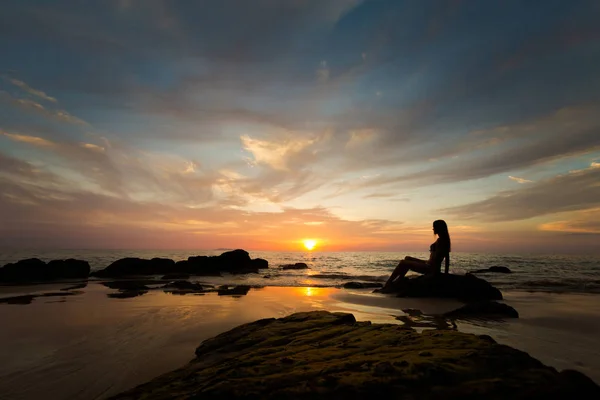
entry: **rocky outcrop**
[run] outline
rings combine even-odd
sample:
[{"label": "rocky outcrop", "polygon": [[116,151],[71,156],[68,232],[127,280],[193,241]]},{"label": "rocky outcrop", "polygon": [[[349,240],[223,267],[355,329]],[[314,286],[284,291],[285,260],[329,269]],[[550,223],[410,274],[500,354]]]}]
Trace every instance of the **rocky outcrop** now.
[{"label": "rocky outcrop", "polygon": [[500,266],[493,266],[485,269],[481,269],[477,270],[471,272],[474,273],[503,273],[507,274],[508,273],[512,273],[512,272],[508,267]]},{"label": "rocky outcrop", "polygon": [[306,263],[300,262],[299,263],[291,264],[280,265],[280,268],[284,270],[292,270],[309,269],[308,265]]},{"label": "rocky outcrop", "polygon": [[147,275],[160,275],[183,274],[203,276],[219,275],[223,272],[235,274],[236,273],[258,273],[259,269],[268,268],[268,261],[261,259],[251,259],[247,251],[241,250],[232,250],[224,253],[218,256],[192,256],[185,260],[175,262],[169,259],[154,258],[150,260],[137,258],[126,258],[115,261],[105,269],[93,273],[94,276],[101,277],[121,277]]},{"label": "rocky outcrop", "polygon": [[231,288],[227,286],[222,286],[218,288],[217,294],[220,296],[228,295],[235,296],[242,296],[247,294],[251,288],[250,286],[242,285],[238,286],[236,286]]},{"label": "rocky outcrop", "polygon": [[356,321],[351,314],[316,312],[294,314],[280,319],[270,318],[243,325],[205,341],[196,350],[196,359],[181,368],[114,397],[114,399],[141,399],[152,400],[175,399],[319,399],[334,400],[388,398],[427,399],[562,399],[585,393],[585,398],[600,398],[600,388],[586,376],[576,371],[559,372],[522,352],[485,338],[452,330],[426,330],[421,333],[409,328],[390,324],[382,325]]},{"label": "rocky outcrop", "polygon": [[390,287],[379,291],[383,293],[395,293],[400,297],[422,297],[453,298],[465,301],[496,300],[502,300],[502,296],[501,292],[486,281],[471,274],[462,275],[448,274],[438,274],[434,275],[420,275],[419,277],[399,279]]},{"label": "rocky outcrop", "polygon": [[365,282],[348,282],[343,285],[343,288],[348,289],[357,289],[376,288],[381,288],[383,284],[379,283]]},{"label": "rocky outcrop", "polygon": [[162,258],[145,259],[128,257],[114,261],[109,266],[102,270],[94,272],[92,275],[98,277],[111,277],[113,278],[118,277],[142,275],[161,275],[173,272],[173,268],[175,264],[174,260]]},{"label": "rocky outcrop", "polygon": [[32,258],[18,261],[19,262],[6,264],[3,268],[0,268],[0,283],[22,283],[48,281],[66,279],[87,279],[90,272],[90,267],[88,262],[74,259],[60,260],[52,260],[48,264],[36,258]]}]

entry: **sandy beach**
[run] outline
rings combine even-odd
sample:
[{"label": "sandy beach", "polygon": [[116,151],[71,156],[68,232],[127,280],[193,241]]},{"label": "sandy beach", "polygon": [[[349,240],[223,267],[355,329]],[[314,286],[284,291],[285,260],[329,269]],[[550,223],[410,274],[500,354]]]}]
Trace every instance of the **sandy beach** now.
[{"label": "sandy beach", "polygon": [[[143,296],[127,299],[111,299],[106,296],[111,290],[97,283],[90,283],[74,295],[63,297],[38,297],[30,304],[0,304],[0,318],[7,322],[0,331],[0,391],[5,399],[101,399],[116,394],[183,365],[193,358],[195,349],[202,341],[243,323],[269,317],[281,317],[300,311],[322,310],[352,312],[358,320],[382,323],[403,323],[395,318],[406,315],[402,309],[419,309],[425,314],[440,314],[461,305],[456,301],[429,299],[402,299],[361,290],[303,287],[277,287],[253,288],[245,297],[219,296],[215,293],[180,296],[153,290]],[[498,341],[529,353],[543,362],[559,369],[577,369],[600,383],[600,350],[597,344],[597,337],[600,330],[600,312],[597,308],[598,295],[505,292],[506,302],[520,311],[521,319],[501,321],[456,321],[459,331],[488,334]],[[0,298],[18,294],[54,292],[69,285],[46,285],[25,287],[2,287]]]}]

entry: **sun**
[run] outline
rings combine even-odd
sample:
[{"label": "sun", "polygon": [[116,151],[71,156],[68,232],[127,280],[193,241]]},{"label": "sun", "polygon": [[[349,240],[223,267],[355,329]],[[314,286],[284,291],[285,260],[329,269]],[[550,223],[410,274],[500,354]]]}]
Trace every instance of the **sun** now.
[{"label": "sun", "polygon": [[309,250],[313,250],[317,243],[317,240],[307,239],[302,241],[306,249]]}]

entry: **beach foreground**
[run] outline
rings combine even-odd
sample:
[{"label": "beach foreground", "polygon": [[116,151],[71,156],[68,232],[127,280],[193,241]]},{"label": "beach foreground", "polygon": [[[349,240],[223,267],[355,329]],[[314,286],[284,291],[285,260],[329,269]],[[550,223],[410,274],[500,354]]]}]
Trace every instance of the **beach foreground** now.
[{"label": "beach foreground", "polygon": [[337,399],[400,396],[404,398],[437,399],[513,398],[517,399],[570,398],[576,393],[596,398],[600,396],[600,387],[582,374],[572,370],[558,372],[534,359],[525,353],[497,343],[490,337],[462,333],[454,330],[426,330],[420,333],[406,326],[357,322],[352,314],[314,311],[294,314],[281,319],[269,318],[243,325],[205,341],[196,351],[196,358],[184,367],[115,397],[114,399],[146,399],[151,400],[203,398],[208,399]]},{"label": "beach foreground", "polygon": [[[441,314],[462,305],[457,301],[428,299],[402,299],[373,293],[363,290],[342,290],[333,288],[279,287],[253,288],[244,296],[219,296],[215,294],[177,296],[154,290],[136,298],[120,299],[107,297],[114,291],[91,281],[86,287],[73,290],[74,295],[36,298],[29,304],[0,304],[0,316],[5,323],[0,333],[0,391],[6,399],[97,399],[110,397],[184,365],[194,357],[194,351],[201,342],[242,324],[265,318],[281,318],[297,312],[320,310],[351,313],[360,321],[403,324],[411,321],[403,310],[417,309],[428,315]],[[596,295],[568,295],[518,292],[505,293],[506,302],[519,310],[520,319],[501,321],[454,321],[459,331],[490,335],[497,341],[527,352],[544,363],[560,370],[575,368],[600,383],[600,357],[597,341],[600,321]],[[0,287],[2,297],[19,294],[52,292],[68,286],[45,285],[34,287]],[[414,322],[417,329],[436,327],[439,321],[422,317]]]}]

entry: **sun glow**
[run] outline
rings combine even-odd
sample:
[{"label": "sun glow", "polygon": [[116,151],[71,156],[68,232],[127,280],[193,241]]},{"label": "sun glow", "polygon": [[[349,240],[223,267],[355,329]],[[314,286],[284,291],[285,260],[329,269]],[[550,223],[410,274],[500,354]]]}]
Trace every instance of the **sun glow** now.
[{"label": "sun glow", "polygon": [[306,249],[309,250],[313,250],[315,247],[318,241],[310,239],[307,239],[302,241]]}]

